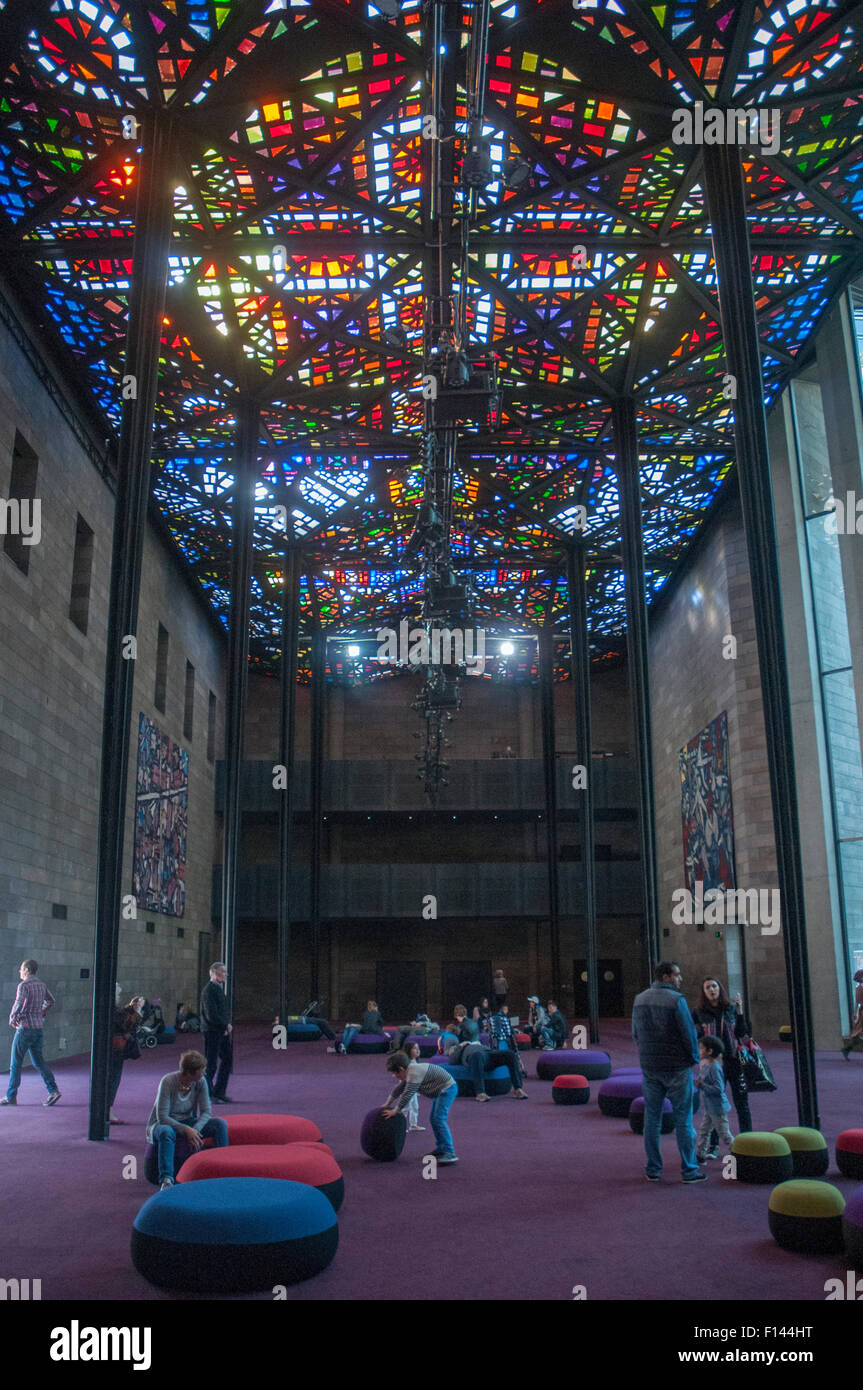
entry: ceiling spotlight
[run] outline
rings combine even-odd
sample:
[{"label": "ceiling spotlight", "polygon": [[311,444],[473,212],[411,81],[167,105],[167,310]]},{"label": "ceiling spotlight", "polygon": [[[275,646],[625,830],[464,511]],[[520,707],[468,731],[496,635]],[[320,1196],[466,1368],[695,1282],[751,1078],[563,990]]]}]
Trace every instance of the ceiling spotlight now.
[{"label": "ceiling spotlight", "polygon": [[503,168],[505,186],[511,190],[518,189],[527,182],[533,171],[531,165],[519,157],[513,157],[505,162]]},{"label": "ceiling spotlight", "polygon": [[491,140],[482,134],[482,120],[475,120],[470,123],[469,133],[462,174],[464,183],[470,188],[483,189],[494,180],[491,157]]},{"label": "ceiling spotlight", "polygon": [[501,655],[508,657],[513,655],[515,650],[514,645],[510,642],[505,642],[501,644],[500,651]]},{"label": "ceiling spotlight", "polygon": [[347,649],[347,653],[350,658],[358,658],[360,655],[360,647],[355,644],[350,644]]},{"label": "ceiling spotlight", "polygon": [[394,327],[386,329],[383,335],[383,342],[389,346],[397,348],[401,350],[406,350],[408,346],[408,340],[406,331],[400,324]]}]

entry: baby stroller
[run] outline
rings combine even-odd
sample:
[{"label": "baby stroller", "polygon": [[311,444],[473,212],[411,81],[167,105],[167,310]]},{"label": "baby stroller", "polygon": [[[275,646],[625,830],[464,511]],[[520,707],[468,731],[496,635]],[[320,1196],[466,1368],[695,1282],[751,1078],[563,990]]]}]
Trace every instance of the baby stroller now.
[{"label": "baby stroller", "polygon": [[142,1020],[135,1032],[136,1041],[141,1049],[154,1047],[158,1045],[158,1037],[166,1029],[159,998],[149,1002],[145,1000],[142,1012]]}]

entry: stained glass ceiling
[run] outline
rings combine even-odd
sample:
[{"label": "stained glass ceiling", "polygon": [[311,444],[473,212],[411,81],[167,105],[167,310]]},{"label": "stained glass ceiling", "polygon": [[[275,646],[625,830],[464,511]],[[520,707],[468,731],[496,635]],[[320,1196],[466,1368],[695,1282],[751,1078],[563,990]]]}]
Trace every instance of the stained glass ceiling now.
[{"label": "stained glass ceiling", "polygon": [[[110,438],[120,426],[126,323],[135,248],[135,202],[148,112],[169,125],[173,216],[154,445],[154,495],[167,527],[220,617],[227,618],[233,445],[239,394],[252,393],[263,412],[250,650],[261,670],[277,659],[285,514],[304,555],[304,631],[315,608],[332,633],[366,633],[419,612],[420,581],[403,554],[422,496],[419,450],[429,269],[428,141],[424,140],[431,6],[407,0],[392,19],[364,0],[0,0],[0,228],[5,274]],[[564,547],[583,517],[595,659],[622,651],[625,611],[610,409],[617,397],[634,395],[638,411],[648,602],[660,592],[733,465],[732,403],[723,398],[724,360],[699,145],[674,142],[675,112],[734,107],[769,112],[775,122],[742,150],[766,400],[772,401],[802,359],[822,312],[863,265],[863,6],[843,0],[609,0],[491,0],[483,120],[493,172],[466,212],[467,42],[481,6],[446,2],[452,105],[449,134],[456,214],[470,223],[463,283],[470,339],[494,350],[502,389],[497,422],[461,428],[452,509],[452,553],[460,572],[473,575],[479,621],[493,632],[524,631],[549,618],[565,626]]]}]

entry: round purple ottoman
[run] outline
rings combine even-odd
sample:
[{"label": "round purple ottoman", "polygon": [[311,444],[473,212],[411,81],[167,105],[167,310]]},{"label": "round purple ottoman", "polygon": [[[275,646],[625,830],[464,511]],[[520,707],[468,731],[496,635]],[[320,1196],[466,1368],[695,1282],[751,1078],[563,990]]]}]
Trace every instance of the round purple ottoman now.
[{"label": "round purple ottoman", "polygon": [[389,1035],[357,1033],[346,1050],[350,1054],[363,1055],[382,1054],[389,1052],[391,1040]]},{"label": "round purple ottoman", "polygon": [[552,1080],[559,1075],[575,1074],[584,1076],[589,1080],[603,1080],[611,1075],[611,1063],[609,1054],[600,1050],[572,1050],[562,1049],[542,1053],[537,1063],[537,1075],[539,1079]]},{"label": "round purple ottoman", "polygon": [[563,1074],[555,1078],[552,1085],[552,1096],[554,1103],[562,1105],[579,1105],[586,1104],[590,1098],[590,1085],[586,1078],[577,1074],[567,1075]]},{"label": "round purple ottoman", "polygon": [[406,1118],[403,1112],[391,1117],[385,1117],[379,1107],[366,1115],[362,1126],[360,1140],[362,1149],[369,1157],[382,1162],[395,1161],[400,1155],[404,1147],[406,1135]]},{"label": "round purple ottoman", "polygon": [[[145,1150],[144,1161],[144,1175],[146,1180],[154,1186],[159,1186],[158,1161],[155,1145],[148,1142]],[[183,1134],[179,1134],[175,1140],[174,1161],[174,1176],[177,1177],[183,1165],[193,1153],[191,1146]],[[202,1149],[209,1150],[214,1147],[212,1138],[206,1138]]]},{"label": "round purple ottoman", "polygon": [[[633,1133],[641,1136],[644,1131],[644,1099],[641,1095],[632,1100],[628,1115],[630,1127]],[[670,1134],[674,1128],[674,1122],[671,1101],[666,1098],[663,1102],[661,1122],[661,1134]]]},{"label": "round purple ottoman", "polygon": [[636,1075],[641,1076],[643,1073],[642,1068],[633,1066],[634,1067],[628,1067],[616,1068],[612,1070],[611,1075],[613,1077],[632,1075]]},{"label": "round purple ottoman", "polygon": [[624,1118],[628,1116],[632,1102],[642,1094],[643,1082],[641,1075],[619,1075],[610,1077],[602,1082],[598,1091],[598,1103],[601,1113],[610,1117]]},{"label": "round purple ottoman", "polygon": [[863,1273],[863,1184],[855,1189],[846,1204],[842,1219],[842,1229],[847,1257],[856,1271]]}]

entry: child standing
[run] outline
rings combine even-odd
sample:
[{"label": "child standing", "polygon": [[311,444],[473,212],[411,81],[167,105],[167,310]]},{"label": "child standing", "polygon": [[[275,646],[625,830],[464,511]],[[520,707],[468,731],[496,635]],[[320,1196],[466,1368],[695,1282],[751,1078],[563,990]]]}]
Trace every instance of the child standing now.
[{"label": "child standing", "polygon": [[703,1109],[696,1147],[696,1160],[703,1164],[708,1150],[711,1133],[715,1130],[721,1140],[730,1147],[733,1141],[726,1116],[731,1108],[725,1089],[726,1083],[721,1058],[724,1054],[724,1044],[718,1036],[708,1035],[699,1040],[699,1054],[701,1059],[695,1084],[701,1091]]},{"label": "child standing", "polygon": [[430,1115],[430,1122],[437,1144],[433,1154],[440,1164],[452,1164],[458,1162],[447,1120],[449,1110],[457,1095],[457,1082],[446,1069],[431,1063],[412,1061],[400,1050],[387,1058],[387,1070],[393,1074],[397,1083],[381,1110],[388,1118],[404,1110],[414,1095],[421,1094],[433,1100]]},{"label": "child standing", "polygon": [[[406,1108],[406,1116],[408,1124],[408,1133],[417,1132],[425,1132],[425,1127],[419,1124],[419,1104],[418,1093],[414,1093],[411,1097]],[[420,1044],[415,1041],[405,1048],[404,1051],[409,1063],[418,1061],[420,1057]]]}]

